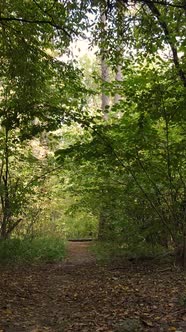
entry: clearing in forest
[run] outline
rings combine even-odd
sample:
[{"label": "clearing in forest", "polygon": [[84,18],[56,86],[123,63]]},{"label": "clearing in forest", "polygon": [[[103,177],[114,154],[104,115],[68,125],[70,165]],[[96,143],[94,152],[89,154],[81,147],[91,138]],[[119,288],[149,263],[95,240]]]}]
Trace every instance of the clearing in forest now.
[{"label": "clearing in forest", "polygon": [[89,250],[90,242],[71,242],[68,246],[68,256],[63,263],[48,263],[27,265],[5,266],[0,266],[0,332],[67,332],[71,331],[92,332],[131,332],[150,331],[154,332],[175,331],[186,332],[186,294],[184,273],[170,267],[159,266],[151,262],[115,262],[111,264],[104,265],[97,264],[95,258]]}]

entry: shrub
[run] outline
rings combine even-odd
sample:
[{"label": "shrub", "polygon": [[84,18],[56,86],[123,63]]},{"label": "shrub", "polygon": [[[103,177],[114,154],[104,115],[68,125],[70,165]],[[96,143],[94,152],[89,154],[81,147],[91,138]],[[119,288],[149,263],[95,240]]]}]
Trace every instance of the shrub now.
[{"label": "shrub", "polygon": [[63,239],[57,238],[51,238],[46,238],[22,239],[16,239],[18,238],[13,239],[5,240],[0,241],[0,261],[6,263],[10,262],[43,261],[55,261],[62,260],[65,255],[65,244]]}]

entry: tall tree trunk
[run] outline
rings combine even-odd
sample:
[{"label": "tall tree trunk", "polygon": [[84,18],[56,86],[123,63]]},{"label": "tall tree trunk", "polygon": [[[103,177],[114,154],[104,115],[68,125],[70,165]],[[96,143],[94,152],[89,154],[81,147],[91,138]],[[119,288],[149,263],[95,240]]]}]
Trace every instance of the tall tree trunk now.
[{"label": "tall tree trunk", "polygon": [[[108,118],[108,112],[106,112],[106,107],[109,106],[110,100],[109,96],[105,94],[104,87],[102,89],[101,104],[101,108],[103,112],[104,119],[107,120]],[[108,65],[107,65],[105,60],[102,56],[101,63],[101,75],[103,84],[104,86],[104,82],[109,82],[109,72]]]},{"label": "tall tree trunk", "polygon": [[183,224],[183,266],[185,273],[186,271],[186,201],[185,199],[184,209]]},{"label": "tall tree trunk", "polygon": [[[103,113],[103,117],[106,122],[108,119],[108,113],[107,106],[109,106],[110,100],[109,96],[105,94],[104,84],[105,82],[109,82],[109,69],[105,59],[104,55],[102,55],[101,62],[101,76],[103,85],[102,89],[101,102],[101,108]],[[106,238],[107,218],[107,208],[103,203],[101,207],[99,218],[98,235],[98,239],[101,240],[105,240]],[[106,18],[105,14],[101,14],[101,21],[103,24],[103,28],[102,28],[104,31],[106,24]],[[102,192],[102,199],[104,203],[105,196],[104,198],[105,193]],[[102,54],[105,54],[104,50],[102,50]]]},{"label": "tall tree trunk", "polygon": [[[3,189],[1,193],[1,200],[2,218],[1,223],[0,238],[5,239],[9,237],[9,225],[11,213],[10,208],[9,191],[8,187],[9,169],[9,146],[8,148],[9,141],[8,143],[9,137],[9,131],[6,127],[5,130],[5,140],[4,155],[2,163],[1,176],[1,184]],[[4,167],[4,171],[3,173],[3,169]]]},{"label": "tall tree trunk", "polygon": [[[105,52],[106,51],[102,50],[102,55],[103,53],[101,60],[101,76],[103,84],[102,90],[101,103],[101,108],[103,112],[104,119],[107,120],[108,118],[108,112],[106,112],[106,107],[109,106],[110,102],[110,99],[108,95],[106,94],[105,93],[104,84],[105,82],[109,82],[109,70],[108,66],[106,62],[105,55],[104,57]],[[103,32],[106,26],[106,18],[105,14],[101,14],[101,21],[103,24]]]}]

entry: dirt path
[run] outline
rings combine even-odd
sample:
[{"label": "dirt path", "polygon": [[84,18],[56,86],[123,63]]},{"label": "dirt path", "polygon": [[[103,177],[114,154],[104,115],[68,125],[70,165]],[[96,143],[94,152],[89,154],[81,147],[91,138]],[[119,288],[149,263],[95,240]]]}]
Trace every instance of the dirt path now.
[{"label": "dirt path", "polygon": [[68,245],[67,246],[67,257],[65,261],[66,263],[74,265],[94,264],[96,263],[96,260],[94,256],[89,249],[90,249],[91,242],[87,241],[69,241]]},{"label": "dirt path", "polygon": [[[160,271],[159,266],[152,266],[148,264],[139,264],[128,263],[118,266],[101,266],[96,263],[95,259],[89,251],[89,243],[69,243],[67,259],[61,263],[52,263],[48,264],[0,267],[0,332],[71,332],[134,332],[131,330],[124,330],[123,323],[129,318],[140,322],[143,331],[155,332],[186,331],[186,308],[184,304],[186,293],[184,275],[178,271]],[[135,332],[140,332],[139,328]]]}]

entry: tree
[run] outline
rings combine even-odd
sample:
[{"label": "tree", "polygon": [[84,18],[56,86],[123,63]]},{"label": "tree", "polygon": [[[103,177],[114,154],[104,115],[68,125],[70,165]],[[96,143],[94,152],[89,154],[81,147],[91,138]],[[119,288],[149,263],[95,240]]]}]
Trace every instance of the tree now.
[{"label": "tree", "polygon": [[[72,22],[77,19],[76,7],[67,5],[66,7],[59,3],[36,1],[27,2],[13,1],[2,2],[0,25],[1,67],[0,111],[1,121],[1,153],[2,157],[0,178],[1,184],[1,238],[7,238],[22,219],[21,214],[25,206],[21,196],[27,196],[29,189],[25,191],[18,188],[20,184],[25,187],[26,183],[20,181],[15,164],[15,155],[19,158],[15,152],[21,148],[28,149],[30,140],[44,132],[50,132],[60,127],[64,118],[73,118],[75,113],[82,109],[83,101],[83,95],[86,91],[81,83],[81,73],[71,62],[67,64],[57,59],[56,55],[63,53],[65,48],[70,44],[71,36],[66,30],[65,26],[72,27]],[[27,168],[27,151],[24,159],[21,151],[21,156],[24,160]],[[31,183],[35,181],[34,175],[33,180],[29,179]],[[23,166],[23,175],[25,171]]]}]

